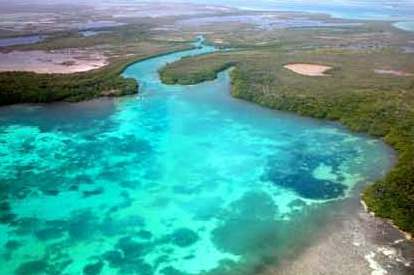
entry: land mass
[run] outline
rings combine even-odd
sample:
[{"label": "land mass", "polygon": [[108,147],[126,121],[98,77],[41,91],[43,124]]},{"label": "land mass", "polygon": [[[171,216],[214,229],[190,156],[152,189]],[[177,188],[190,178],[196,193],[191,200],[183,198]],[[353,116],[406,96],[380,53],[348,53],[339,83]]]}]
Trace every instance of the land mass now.
[{"label": "land mass", "polygon": [[[311,15],[292,13],[255,12],[220,9],[194,9],[193,14],[169,15],[155,18],[129,17],[117,21],[110,26],[86,28],[90,31],[103,31],[95,35],[84,36],[79,33],[80,27],[65,28],[66,17],[54,18],[60,27],[46,30],[48,38],[33,45],[16,45],[3,48],[3,53],[74,49],[91,50],[105,57],[109,64],[100,68],[81,73],[61,74],[42,74],[12,71],[0,73],[0,105],[29,102],[48,102],[60,100],[78,101],[100,96],[120,96],[137,92],[138,83],[134,80],[121,78],[120,74],[125,67],[132,62],[156,55],[189,48],[188,42],[197,34],[203,33],[209,43],[227,50],[212,54],[186,58],[168,65],[160,71],[161,79],[167,84],[194,84],[215,78],[218,72],[233,67],[231,74],[233,96],[271,108],[318,118],[338,121],[352,130],[365,133],[382,138],[398,152],[397,163],[385,178],[367,187],[362,196],[370,210],[380,217],[391,219],[399,228],[414,234],[414,55],[406,50],[414,40],[414,34],[396,29],[388,22],[370,22],[333,19],[323,15]],[[286,64],[305,64],[324,65],[323,70],[293,72],[285,68]],[[11,29],[0,33],[4,37],[27,34],[27,26],[23,24],[16,34]],[[82,13],[80,20],[84,24],[91,15]],[[100,18],[100,22],[108,19],[108,9]],[[330,77],[318,77],[325,72]]]},{"label": "land mass", "polygon": [[[336,49],[319,49],[293,52],[276,46],[263,48],[237,50],[196,57],[187,58],[165,67],[161,72],[161,79],[168,83],[190,84],[213,79],[217,72],[234,64],[234,69],[231,73],[232,85],[231,93],[235,97],[254,102],[263,106],[284,111],[295,112],[301,115],[338,121],[354,131],[366,133],[382,138],[399,152],[396,165],[385,178],[367,187],[362,196],[370,210],[380,217],[392,219],[396,225],[407,232],[414,233],[414,84],[414,80],[407,76],[391,76],[379,75],[374,72],[372,66],[388,66],[403,67],[413,71],[414,56],[402,56],[396,51],[382,50],[359,52]],[[304,60],[313,64],[329,64],[334,68],[328,78],[311,78],[290,73],[284,69],[284,65]]]}]

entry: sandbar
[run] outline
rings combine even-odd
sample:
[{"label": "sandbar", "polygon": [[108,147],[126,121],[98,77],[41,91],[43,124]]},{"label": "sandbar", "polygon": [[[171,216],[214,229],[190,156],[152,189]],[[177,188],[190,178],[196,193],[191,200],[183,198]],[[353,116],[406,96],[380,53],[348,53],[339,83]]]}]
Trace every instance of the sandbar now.
[{"label": "sandbar", "polygon": [[285,68],[299,74],[307,76],[327,76],[329,75],[325,73],[329,70],[333,68],[329,66],[314,64],[297,63],[293,64],[288,64],[283,67]]}]

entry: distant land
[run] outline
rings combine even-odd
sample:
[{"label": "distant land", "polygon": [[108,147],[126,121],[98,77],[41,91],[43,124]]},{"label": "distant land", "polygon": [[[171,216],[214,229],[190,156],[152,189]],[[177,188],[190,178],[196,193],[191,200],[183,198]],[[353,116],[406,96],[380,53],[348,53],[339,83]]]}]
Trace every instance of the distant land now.
[{"label": "distant land", "polygon": [[0,274],[92,274],[189,275],[364,274],[414,274],[414,49],[414,3],[410,1],[334,1],[314,0],[204,1],[62,0],[0,1]]}]

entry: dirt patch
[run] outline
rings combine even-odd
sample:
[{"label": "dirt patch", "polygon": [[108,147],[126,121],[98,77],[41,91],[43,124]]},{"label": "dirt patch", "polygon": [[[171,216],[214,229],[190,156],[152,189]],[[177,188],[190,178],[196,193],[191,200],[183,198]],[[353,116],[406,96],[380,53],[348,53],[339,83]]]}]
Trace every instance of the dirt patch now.
[{"label": "dirt patch", "polygon": [[283,67],[285,68],[299,74],[307,76],[327,76],[329,75],[325,73],[329,70],[333,68],[332,67],[323,65],[312,64],[297,63],[293,64],[288,64]]},{"label": "dirt patch", "polygon": [[37,50],[33,51],[22,51],[0,52],[0,72],[9,71],[29,71],[39,73],[56,73],[65,74],[88,71],[102,67],[108,64],[107,57],[100,53],[92,50],[76,49],[64,49],[66,50],[48,51],[41,51]]},{"label": "dirt patch", "polygon": [[398,70],[394,70],[380,69],[375,69],[374,72],[378,74],[388,74],[398,76],[414,76],[414,74]]}]

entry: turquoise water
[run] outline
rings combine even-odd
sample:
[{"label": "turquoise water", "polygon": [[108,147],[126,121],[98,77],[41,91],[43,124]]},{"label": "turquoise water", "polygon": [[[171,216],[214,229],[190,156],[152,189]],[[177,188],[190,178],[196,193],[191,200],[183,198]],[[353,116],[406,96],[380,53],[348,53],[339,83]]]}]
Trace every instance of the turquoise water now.
[{"label": "turquoise water", "polygon": [[400,29],[407,31],[414,32],[414,21],[404,21],[400,22],[394,23],[394,26]]},{"label": "turquoise water", "polygon": [[170,86],[161,84],[157,72],[165,64],[186,56],[210,52],[215,49],[199,44],[197,49],[149,59],[132,65],[124,72],[125,76],[137,78],[141,86],[139,96],[116,99],[104,99],[74,104],[62,103],[46,105],[19,105],[0,108],[0,270],[0,274],[158,274],[255,274],[265,266],[293,256],[312,239],[312,235],[323,227],[327,210],[334,209],[337,201],[357,195],[353,191],[358,184],[382,176],[391,164],[389,150],[382,142],[349,132],[335,124],[272,111],[233,98],[229,95],[230,83],[228,72],[222,72],[216,80],[192,86]]}]

